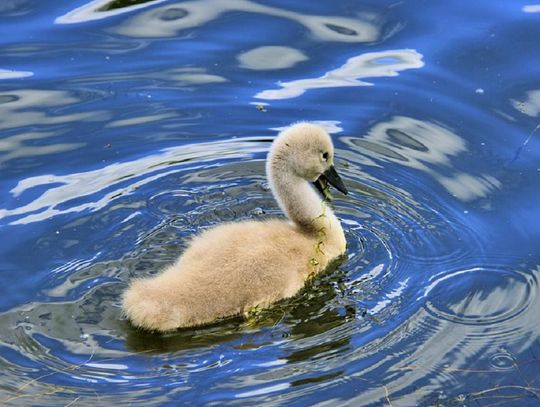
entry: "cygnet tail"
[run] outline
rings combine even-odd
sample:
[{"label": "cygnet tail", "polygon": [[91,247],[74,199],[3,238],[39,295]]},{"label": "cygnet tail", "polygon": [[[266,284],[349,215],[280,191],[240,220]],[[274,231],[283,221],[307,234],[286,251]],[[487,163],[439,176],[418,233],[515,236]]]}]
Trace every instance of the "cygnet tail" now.
[{"label": "cygnet tail", "polygon": [[140,280],[135,280],[125,292],[123,298],[122,308],[125,315],[131,322],[135,326],[146,330],[163,332],[173,330],[183,325],[181,311],[179,308],[173,306],[168,300],[168,296],[158,292],[152,279],[142,279]]}]

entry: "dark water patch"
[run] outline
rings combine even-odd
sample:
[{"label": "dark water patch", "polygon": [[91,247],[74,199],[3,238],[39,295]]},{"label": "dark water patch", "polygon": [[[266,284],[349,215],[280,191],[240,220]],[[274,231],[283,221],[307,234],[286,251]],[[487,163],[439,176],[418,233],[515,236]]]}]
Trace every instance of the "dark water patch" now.
[{"label": "dark water patch", "polygon": [[333,24],[326,24],[326,27],[340,34],[352,36],[358,35],[358,33],[354,30],[346,27]]},{"label": "dark water patch", "polygon": [[132,6],[136,5],[151,2],[155,0],[113,0],[115,1],[111,1],[104,5],[98,8],[97,11],[108,11]]},{"label": "dark water patch", "polygon": [[166,21],[177,20],[185,17],[190,13],[186,10],[181,8],[169,8],[164,11],[160,18],[164,21]]}]

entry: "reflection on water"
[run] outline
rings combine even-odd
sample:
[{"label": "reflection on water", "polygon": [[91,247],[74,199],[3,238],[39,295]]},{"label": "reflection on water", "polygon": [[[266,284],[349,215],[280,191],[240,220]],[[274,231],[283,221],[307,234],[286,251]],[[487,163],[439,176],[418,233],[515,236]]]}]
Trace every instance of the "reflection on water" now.
[{"label": "reflection on water", "polygon": [[33,72],[25,71],[18,71],[10,70],[0,69],[0,80],[10,79],[21,78],[29,77],[34,75]]},{"label": "reflection on water", "polygon": [[[428,298],[426,308],[438,318],[443,318],[458,323],[475,325],[481,331],[480,325],[491,325],[489,330],[492,340],[495,340],[500,328],[507,333],[509,320],[517,318],[524,313],[535,303],[538,290],[538,270],[533,270],[532,274],[482,266],[454,272],[445,272],[438,275],[432,276],[430,283],[425,289],[423,296]],[[491,280],[490,286],[486,287],[484,282],[487,278]],[[525,326],[520,323],[515,327],[521,329]],[[463,289],[464,284],[467,288]]]},{"label": "reflection on water", "polygon": [[[400,116],[375,124],[363,138],[350,137],[346,139],[347,143],[361,154],[367,154],[371,159],[376,158],[381,161],[390,162],[422,171],[430,175],[440,183],[452,196],[463,201],[470,201],[485,197],[494,190],[499,189],[502,185],[494,176],[487,174],[474,175],[460,172],[452,159],[467,151],[466,142],[455,133],[437,124],[406,117]],[[372,159],[369,164],[375,166],[379,165]]]},{"label": "reflection on water", "polygon": [[[158,154],[148,155],[140,159],[133,161],[115,163],[99,169],[81,173],[76,173],[65,175],[57,175],[49,174],[26,178],[20,181],[10,192],[19,202],[25,193],[35,188],[49,186],[45,191],[37,197],[33,196],[29,203],[10,209],[0,209],[0,219],[8,217],[18,217],[9,224],[25,224],[45,220],[57,215],[88,210],[97,211],[111,204],[116,199],[132,193],[143,185],[156,181],[160,178],[175,172],[173,165],[190,161],[196,159],[195,168],[199,167],[208,161],[226,158],[237,158],[249,152],[253,153],[263,151],[264,147],[257,143],[239,140],[234,140],[229,143],[201,143],[193,145],[188,148],[184,145],[164,150]],[[83,204],[79,201],[84,197]]]},{"label": "reflection on water", "polygon": [[22,89],[9,92],[0,92],[0,130],[36,125],[52,125],[78,121],[102,119],[104,113],[99,111],[93,112],[78,112],[62,114],[58,108],[54,114],[50,113],[52,109],[67,106],[71,107],[82,101],[77,95],[66,91],[56,90],[32,89]]},{"label": "reflection on water", "polygon": [[[61,137],[68,130],[61,130],[61,127],[74,122],[97,121],[108,118],[108,114],[102,111],[87,112],[73,110],[74,106],[83,102],[82,97],[77,94],[66,91],[38,89],[18,89],[6,92],[0,92],[0,129],[6,132],[4,137],[0,139],[0,168],[10,161],[26,159],[31,163],[37,157],[63,153],[83,147],[87,143],[81,142],[74,142]],[[21,165],[27,169],[31,164],[26,163]]]},{"label": "reflection on water", "polygon": [[108,0],[93,0],[93,1],[75,9],[55,19],[55,24],[70,24],[98,20],[126,13],[139,9],[145,8],[154,4],[162,3],[167,0],[156,0],[124,1],[118,0],[114,1]]},{"label": "reflection on water", "polygon": [[540,5],[527,5],[523,6],[522,10],[527,13],[540,13]]},{"label": "reflection on water", "polygon": [[[116,32],[123,35],[137,38],[162,37],[169,37],[176,36],[179,31],[204,25],[226,13],[236,11],[260,14],[288,19],[303,25],[319,40],[328,41],[355,42],[372,42],[377,40],[380,34],[379,29],[375,24],[376,18],[369,14],[364,15],[360,14],[355,18],[332,16],[321,16],[304,14],[281,8],[272,7],[246,0],[230,0],[225,2],[220,0],[200,0],[198,1],[187,1],[172,5],[160,7],[141,13],[115,28]],[[57,18],[55,22],[60,24],[84,22],[102,18],[160,3],[162,0],[136,5],[126,8],[103,12],[99,11],[107,2],[97,0]]]},{"label": "reflection on water", "polygon": [[[5,165],[8,161],[26,157],[27,158],[50,155],[65,152],[79,148],[85,145],[84,143],[59,143],[43,145],[31,145],[37,141],[43,141],[59,135],[52,132],[28,132],[6,137],[0,140],[0,168]],[[0,214],[3,212],[0,208]]]},{"label": "reflection on water", "polygon": [[515,108],[522,113],[532,117],[537,117],[540,113],[540,90],[534,90],[527,92],[526,97],[522,100],[511,99],[511,102],[514,107]]},{"label": "reflection on water", "polygon": [[445,187],[451,195],[460,200],[467,202],[486,197],[494,191],[500,189],[502,183],[494,177],[488,174],[483,174],[475,176],[468,174],[456,172],[453,177],[440,176],[436,177],[443,187]]},{"label": "reflection on water", "polygon": [[165,114],[142,115],[130,118],[116,120],[112,121],[105,126],[108,127],[113,128],[117,127],[134,126],[141,124],[144,124],[158,121],[162,121],[167,119],[176,117],[176,115],[172,113],[163,113]]},{"label": "reflection on water", "polygon": [[[387,355],[352,376],[365,377],[370,372],[380,372],[381,382],[365,384],[361,395],[355,395],[346,401],[352,405],[376,404],[384,392],[382,386],[387,385],[395,394],[418,383],[422,383],[422,396],[433,394],[441,399],[425,405],[443,405],[443,401],[453,394],[452,389],[465,381],[476,382],[483,376],[496,374],[501,371],[491,369],[494,358],[499,358],[510,337],[514,337],[518,342],[514,350],[530,348],[536,342],[534,314],[531,310],[538,299],[538,278],[540,269],[538,267],[531,272],[512,272],[502,269],[486,268],[446,274],[433,281],[432,287],[439,289],[431,292],[425,307],[414,312],[406,322],[377,343],[375,348],[378,354]],[[412,392],[399,397],[399,405],[417,405],[419,394]],[[397,350],[399,341],[408,340],[415,344],[408,349]],[[358,349],[348,354],[349,358],[361,359],[364,350]],[[521,386],[516,386],[512,396],[522,400]],[[493,287],[486,288],[486,279],[497,281]],[[515,358],[512,364],[514,373],[519,371]],[[517,382],[526,386],[527,379],[522,378]],[[391,367],[392,353],[396,363]],[[506,358],[513,356],[506,350]]]},{"label": "reflection on water", "polygon": [[227,82],[227,79],[221,76],[215,74],[211,74],[207,73],[205,69],[201,68],[177,68],[179,69],[174,69],[168,72],[164,72],[163,75],[165,77],[169,80],[176,81],[180,86],[183,84],[192,84],[196,85]]},{"label": "reflection on water", "polygon": [[269,70],[289,68],[309,58],[299,50],[293,48],[281,46],[264,46],[253,49],[244,52],[238,56],[238,60],[242,68],[257,70]]},{"label": "reflection on water", "polygon": [[256,98],[269,100],[295,98],[301,95],[310,89],[342,87],[361,86],[369,86],[373,84],[360,80],[365,78],[388,77],[397,76],[399,71],[424,67],[422,55],[415,50],[403,49],[362,54],[348,59],[346,63],[340,67],[327,72],[321,77],[297,80],[288,82],[280,82],[281,89],[277,90],[265,90],[256,94]]},{"label": "reflection on water", "polygon": [[374,153],[385,160],[408,166],[426,172],[430,172],[433,164],[440,166],[450,167],[452,163],[450,158],[466,151],[466,145],[463,139],[451,131],[436,124],[407,117],[397,116],[375,124],[363,138],[350,138],[346,140],[360,151],[368,151]]},{"label": "reflection on water", "polygon": [[[133,72],[128,76],[124,73],[109,73],[98,76],[88,76],[71,80],[69,81],[74,84],[109,85],[109,93],[114,93],[114,89],[111,84],[118,86],[124,82],[131,83],[136,80],[146,81],[148,83],[160,82],[160,87],[165,88],[170,88],[176,90],[190,90],[192,86],[200,85],[226,83],[228,79],[205,68],[197,67],[181,67],[154,71]],[[126,91],[126,93],[134,95],[148,98],[149,94],[149,90],[145,88],[145,92],[140,92]]]},{"label": "reflection on water", "polygon": [[[532,131],[540,114],[537,67],[530,61],[538,52],[537,6],[483,0],[461,4],[430,2],[418,7],[410,2],[199,0],[84,0],[49,3],[25,0],[0,0],[0,18],[7,29],[0,41],[0,197],[0,368],[0,405],[139,405],[184,404],[406,406],[536,406],[540,397],[538,305],[540,300],[538,242],[538,131]],[[121,314],[121,293],[133,278],[152,275],[175,260],[195,234],[217,223],[282,216],[265,180],[264,158],[271,140],[284,125],[300,120],[315,121],[334,134],[337,167],[351,193],[333,197],[347,237],[348,256],[338,268],[314,279],[302,293],[246,321],[234,318],[212,326],[157,335],[133,329]],[[521,159],[506,165],[526,133]]]}]

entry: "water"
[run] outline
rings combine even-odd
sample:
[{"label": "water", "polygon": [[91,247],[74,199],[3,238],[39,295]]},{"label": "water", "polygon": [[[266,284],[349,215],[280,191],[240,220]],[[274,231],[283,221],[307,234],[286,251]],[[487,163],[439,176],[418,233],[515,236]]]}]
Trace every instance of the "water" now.
[{"label": "water", "polygon": [[[71,1],[3,0],[0,4],[0,228],[1,240],[0,287],[0,399],[3,405],[271,405],[462,406],[531,406],[540,404],[540,326],[539,322],[540,234],[540,6],[527,2],[297,1]],[[300,119],[321,122],[335,137],[337,164],[351,195],[335,197],[336,212],[342,217],[348,241],[348,261],[318,279],[299,296],[276,306],[257,321],[230,320],[214,326],[160,335],[136,332],[121,316],[120,295],[132,277],[151,275],[176,258],[192,234],[224,221],[280,216],[264,178],[264,158],[276,130]]]}]

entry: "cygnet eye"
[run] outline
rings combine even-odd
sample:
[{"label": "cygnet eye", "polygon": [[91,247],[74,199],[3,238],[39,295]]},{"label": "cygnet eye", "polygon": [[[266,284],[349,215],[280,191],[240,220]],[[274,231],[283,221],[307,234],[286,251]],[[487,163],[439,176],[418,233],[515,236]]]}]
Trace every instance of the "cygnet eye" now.
[{"label": "cygnet eye", "polygon": [[325,161],[327,161],[329,156],[328,152],[323,152],[322,155],[322,159]]}]

